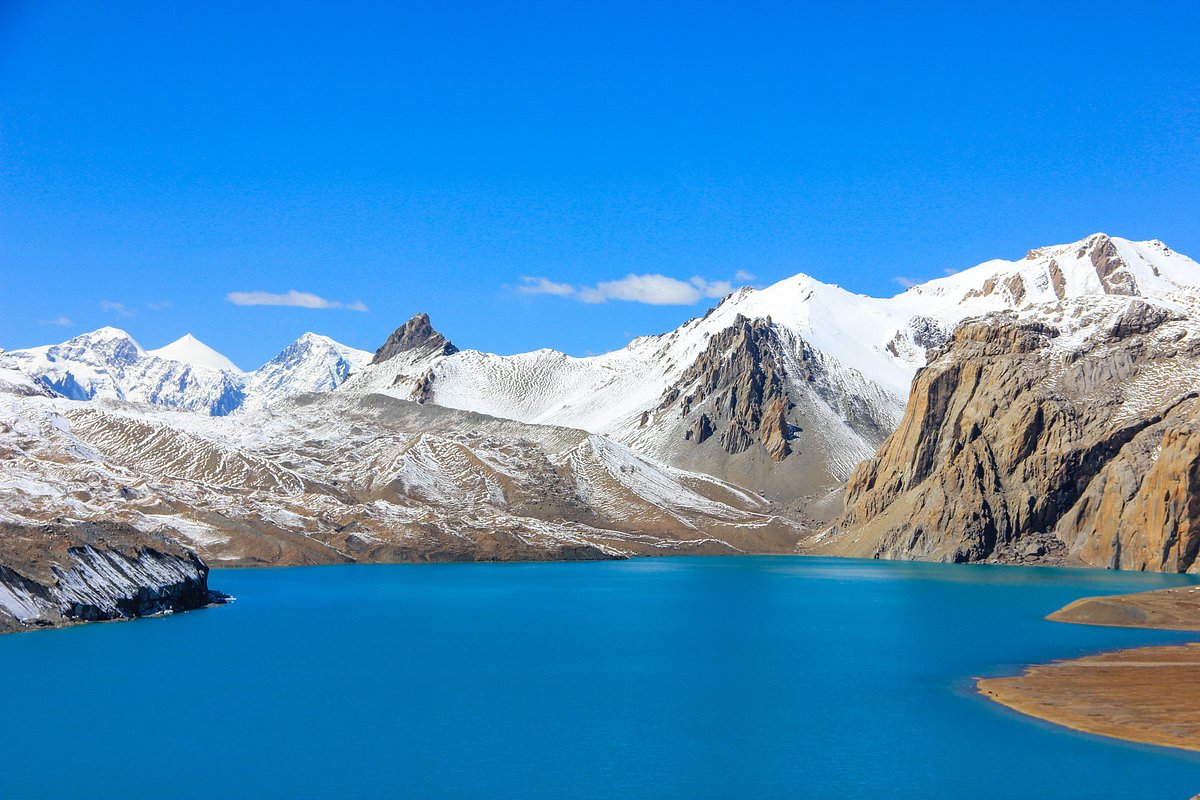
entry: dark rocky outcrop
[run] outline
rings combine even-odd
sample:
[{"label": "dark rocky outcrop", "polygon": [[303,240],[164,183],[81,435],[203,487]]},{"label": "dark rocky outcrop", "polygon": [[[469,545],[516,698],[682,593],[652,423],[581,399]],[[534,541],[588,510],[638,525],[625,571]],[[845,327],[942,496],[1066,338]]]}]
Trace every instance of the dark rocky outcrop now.
[{"label": "dark rocky outcrop", "polygon": [[402,353],[416,351],[422,356],[451,355],[458,352],[458,348],[432,327],[429,315],[422,313],[413,317],[390,335],[384,343],[376,352],[371,363],[378,364],[388,360]]},{"label": "dark rocky outcrop", "polygon": [[427,369],[417,380],[413,388],[411,395],[411,399],[419,404],[423,404],[431,400],[433,396],[433,388],[435,377],[435,372],[431,369]]},{"label": "dark rocky outcrop", "polygon": [[224,596],[207,588],[208,568],[196,554],[163,537],[146,534],[124,525],[109,523],[77,523],[34,526],[5,524],[0,527],[0,632],[58,626],[79,622],[127,619],[163,613],[192,610],[226,600]]},{"label": "dark rocky outcrop", "polygon": [[1105,234],[1097,234],[1084,241],[1079,252],[1079,256],[1087,255],[1093,266],[1106,292],[1113,295],[1136,296],[1139,292],[1137,281],[1120,255],[1114,242]]},{"label": "dark rocky outcrop", "polygon": [[665,390],[657,410],[664,411],[678,404],[681,417],[688,417],[703,405],[706,410],[698,415],[684,439],[698,444],[706,441],[719,429],[719,440],[726,453],[738,454],[760,443],[773,461],[779,462],[790,454],[790,429],[785,414],[792,405],[787,396],[782,351],[770,320],[752,320],[738,314],[733,325],[710,338],[708,346],[675,384]]}]

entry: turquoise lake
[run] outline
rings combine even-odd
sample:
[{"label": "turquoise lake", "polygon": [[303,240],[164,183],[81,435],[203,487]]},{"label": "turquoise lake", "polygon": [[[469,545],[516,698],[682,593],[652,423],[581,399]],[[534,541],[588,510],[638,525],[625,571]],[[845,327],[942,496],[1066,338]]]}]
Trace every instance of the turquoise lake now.
[{"label": "turquoise lake", "polygon": [[918,564],[776,557],[646,559],[597,563],[356,566],[212,572],[210,584],[238,598],[230,605],[171,617],[0,637],[0,678],[6,690],[0,738],[0,798],[525,798],[1156,798],[1188,798],[1200,791],[1200,755],[1082,735],[1018,715],[973,694],[971,677],[1015,672],[1021,665],[1123,646],[1191,640],[1189,635],[1047,623],[1042,616],[1077,597],[1195,583],[1185,577],[1074,570]]}]

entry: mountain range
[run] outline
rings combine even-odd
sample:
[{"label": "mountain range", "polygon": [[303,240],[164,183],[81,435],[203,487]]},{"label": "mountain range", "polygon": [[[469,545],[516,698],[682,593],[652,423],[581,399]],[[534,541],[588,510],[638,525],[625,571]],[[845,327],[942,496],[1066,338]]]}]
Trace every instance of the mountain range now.
[{"label": "mountain range", "polygon": [[[106,328],[54,345],[0,353],[0,523],[22,526],[106,521],[178,541],[216,563],[318,563],[331,561],[498,558],[585,558],[671,552],[816,552],[955,560],[1068,560],[1126,566],[1088,516],[1116,496],[1109,464],[1132,438],[1092,446],[1112,419],[1163,420],[1197,384],[1189,342],[1200,328],[1200,265],[1157,241],[1134,242],[1098,233],[1074,243],[1035,249],[1018,261],[992,260],[885,298],[864,297],[801,274],[762,289],[741,288],[672,332],[635,339],[621,350],[583,359],[546,349],[507,357],[458,347],[419,314],[400,327],[372,355],[309,332],[249,374],[190,335],[149,352],[121,330]],[[1194,561],[1141,558],[1140,568],[1188,568]],[[1042,421],[1022,427],[1004,414],[1028,413]],[[1062,510],[1030,512],[1029,502]],[[1060,518],[1074,508],[1071,533]],[[1090,485],[1104,473],[1109,489]]]}]

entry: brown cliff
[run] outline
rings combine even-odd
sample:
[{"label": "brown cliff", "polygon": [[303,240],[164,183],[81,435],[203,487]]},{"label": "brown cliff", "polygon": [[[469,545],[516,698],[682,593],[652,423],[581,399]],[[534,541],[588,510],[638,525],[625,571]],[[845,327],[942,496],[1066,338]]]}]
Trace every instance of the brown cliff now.
[{"label": "brown cliff", "polygon": [[[1200,375],[1200,343],[1195,324],[1176,312],[1138,300],[1113,299],[1099,309],[1061,308],[1075,333],[1064,337],[1055,326],[995,315],[962,323],[949,342],[916,377],[904,418],[873,459],[860,464],[848,481],[845,510],[820,549],[852,555],[949,561],[1066,562],[1125,569],[1184,571],[1196,569],[1200,537],[1200,422],[1195,379]],[[1092,314],[1093,320],[1072,319],[1071,315]]]}]

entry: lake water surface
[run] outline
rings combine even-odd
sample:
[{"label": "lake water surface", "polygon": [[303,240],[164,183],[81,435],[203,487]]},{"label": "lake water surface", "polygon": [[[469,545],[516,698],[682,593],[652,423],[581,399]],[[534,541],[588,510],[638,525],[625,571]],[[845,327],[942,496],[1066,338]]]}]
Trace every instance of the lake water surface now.
[{"label": "lake water surface", "polygon": [[0,733],[0,798],[240,798],[244,797],[613,798],[1188,798],[1200,791],[1200,756],[1079,734],[1019,716],[973,694],[971,676],[1013,672],[1023,664],[1118,647],[1189,640],[1188,635],[1057,624],[1041,616],[1080,596],[1158,588],[1197,581],[1183,577],[1072,570],[918,564],[776,557],[650,559],[599,563],[360,566],[212,572],[210,584],[237,597],[232,605],[173,617],[0,637],[4,713]]}]

